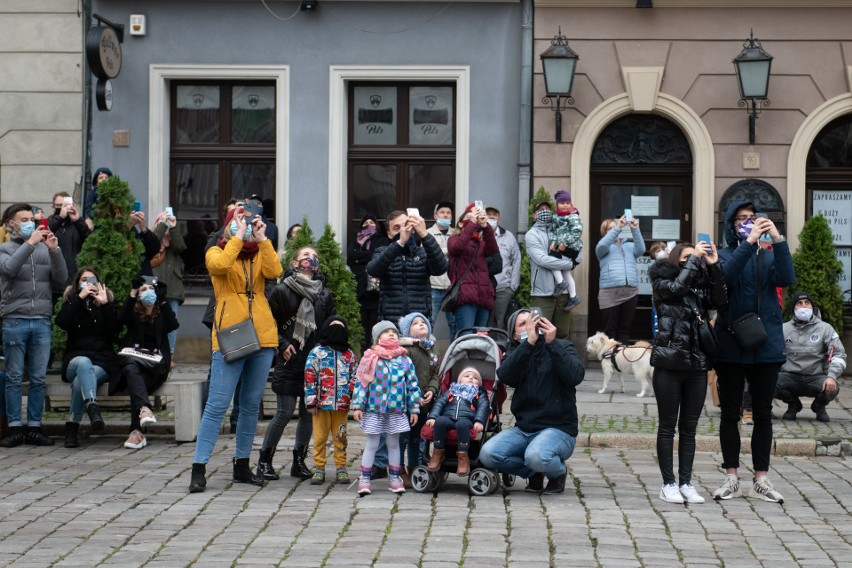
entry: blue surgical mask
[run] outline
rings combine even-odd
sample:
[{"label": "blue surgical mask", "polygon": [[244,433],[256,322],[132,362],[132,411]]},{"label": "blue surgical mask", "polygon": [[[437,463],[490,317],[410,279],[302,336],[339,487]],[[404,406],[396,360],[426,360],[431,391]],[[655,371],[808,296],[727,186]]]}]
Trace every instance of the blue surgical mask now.
[{"label": "blue surgical mask", "polygon": [[437,219],[436,222],[439,227],[448,228],[451,224],[451,220],[449,219]]},{"label": "blue surgical mask", "polygon": [[738,224],[737,229],[737,235],[740,240],[745,240],[749,235],[754,225],[754,220],[749,220]]},{"label": "blue surgical mask", "polygon": [[526,331],[524,331],[520,333],[520,340],[519,338],[520,343],[523,343],[527,341],[528,337],[528,332]]},{"label": "blue surgical mask", "polygon": [[139,297],[143,304],[148,305],[152,305],[156,303],[157,299],[157,295],[155,290],[151,289],[147,289],[141,293]]},{"label": "blue surgical mask", "polygon": [[21,238],[27,239],[31,236],[34,231],[35,227],[35,223],[32,221],[25,221],[27,222],[20,223],[18,233]]},{"label": "blue surgical mask", "polygon": [[496,229],[498,224],[497,220],[489,218],[487,221],[488,223],[492,228],[492,229]]},{"label": "blue surgical mask", "polygon": [[[238,230],[237,221],[233,220],[230,225],[230,231],[232,236],[235,236]],[[251,232],[250,227],[248,227],[243,237],[243,241],[248,241],[251,236]]]}]

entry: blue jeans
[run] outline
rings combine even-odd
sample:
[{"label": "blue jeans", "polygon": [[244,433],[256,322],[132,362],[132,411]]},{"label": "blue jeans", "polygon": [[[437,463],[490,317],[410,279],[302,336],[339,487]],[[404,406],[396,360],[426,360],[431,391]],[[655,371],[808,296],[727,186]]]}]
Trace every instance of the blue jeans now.
[{"label": "blue jeans", "polygon": [[51,338],[51,321],[46,318],[31,319],[17,318],[8,318],[3,321],[3,343],[6,360],[5,402],[8,425],[16,427],[22,426],[22,385],[25,362],[28,366],[29,377],[27,415],[28,425],[32,427],[40,426],[44,408],[45,394],[45,377],[50,354]]},{"label": "blue jeans", "polygon": [[271,348],[263,348],[258,352],[244,359],[230,363],[225,362],[220,351],[214,351],[211,364],[211,379],[209,395],[199,427],[193,463],[207,463],[213,451],[224,416],[233,398],[238,380],[240,384],[240,412],[237,425],[235,458],[240,459],[250,456],[256,430],[260,403],[262,399],[275,350]]},{"label": "blue jeans", "polygon": [[[170,353],[174,356],[175,349],[177,329],[168,333],[168,338],[170,349]],[[177,318],[178,310],[181,302],[177,299],[172,298],[167,300],[168,304],[171,308]]]},{"label": "blue jeans", "polygon": [[432,311],[431,322],[434,327],[441,313],[446,315],[451,341],[455,338],[456,328],[456,317],[453,312],[441,312],[441,304],[446,294],[447,290],[431,289],[432,305]]},{"label": "blue jeans", "polygon": [[479,459],[485,467],[529,479],[535,473],[542,473],[548,478],[555,478],[567,473],[565,461],[573,454],[576,438],[559,429],[548,428],[535,433],[528,433],[517,427],[501,432],[486,442],[480,451]]},{"label": "blue jeans", "polygon": [[466,304],[458,307],[455,313],[455,322],[456,330],[460,330],[473,327],[483,327],[487,326],[491,311],[484,307],[474,304]]},{"label": "blue jeans", "polygon": [[82,356],[76,356],[69,362],[66,373],[69,378],[73,377],[71,388],[71,401],[70,405],[71,421],[79,424],[85,411],[84,400],[95,400],[98,386],[108,381],[109,377],[105,369],[92,363],[88,357]]}]

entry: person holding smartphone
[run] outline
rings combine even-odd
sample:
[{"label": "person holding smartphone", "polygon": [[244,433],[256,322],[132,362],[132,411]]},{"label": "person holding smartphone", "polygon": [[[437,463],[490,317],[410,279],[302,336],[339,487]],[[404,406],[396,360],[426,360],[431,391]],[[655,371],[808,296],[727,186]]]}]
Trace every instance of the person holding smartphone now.
[{"label": "person holding smartphone", "polygon": [[[516,427],[502,431],[488,440],[480,450],[479,459],[483,466],[528,479],[526,491],[549,494],[558,494],[564,491],[567,474],[566,462],[573,453],[578,433],[578,419],[576,403],[576,387],[583,381],[585,371],[573,344],[567,340],[557,339],[557,329],[549,320],[530,310],[522,309],[512,314],[507,321],[511,336],[508,353],[496,373],[500,380],[514,389],[511,410],[516,419]],[[545,488],[544,477],[549,480]]]},{"label": "person holding smartphone", "polygon": [[[769,218],[757,216],[761,212],[753,202],[739,201],[731,204],[725,215],[725,239],[728,246],[718,253],[729,293],[727,305],[719,309],[716,327],[719,349],[715,364],[721,403],[720,440],[726,477],[723,484],[712,493],[715,500],[724,500],[742,496],[738,474],[741,440],[738,426],[745,382],[751,394],[754,425],[751,442],[754,477],[749,496],[782,504],[783,498],[767,478],[772,444],[772,404],[780,367],[786,361],[782,313],[776,294],[776,287],[790,286],[796,279],[788,242]],[[745,351],[729,329],[738,318],[756,312],[766,332],[766,340],[751,351]],[[772,250],[759,247],[759,241],[765,232],[772,241]]]},{"label": "person holding smartphone", "polygon": [[71,284],[72,279],[77,272],[76,256],[79,254],[86,239],[90,235],[91,231],[80,214],[70,195],[65,191],[55,193],[52,200],[53,212],[48,219],[48,228],[56,235],[69,275],[69,280],[53,288],[54,298],[56,299],[64,293],[66,287]]},{"label": "person holding smartphone", "polygon": [[[608,218],[603,221],[600,228],[602,237],[595,247],[595,252],[600,264],[600,273],[598,301],[605,333],[609,338],[625,344],[629,342],[630,330],[638,301],[638,289],[639,277],[636,259],[645,254],[645,243],[639,227],[639,221],[632,216],[631,210],[625,210],[625,214],[617,219]],[[629,226],[633,241],[622,242],[621,235],[624,226]]]}]

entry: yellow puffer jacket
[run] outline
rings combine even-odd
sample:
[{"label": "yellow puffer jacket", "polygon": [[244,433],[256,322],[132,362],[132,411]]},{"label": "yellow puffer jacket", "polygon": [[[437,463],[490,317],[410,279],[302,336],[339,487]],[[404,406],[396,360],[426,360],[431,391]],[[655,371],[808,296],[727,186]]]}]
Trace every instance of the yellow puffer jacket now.
[{"label": "yellow puffer jacket", "polygon": [[[242,247],[241,239],[231,238],[224,248],[215,245],[207,251],[205,261],[212,280],[216,302],[215,323],[222,329],[240,322],[248,318],[248,301],[246,293],[246,272],[253,270],[253,283],[254,299],[252,305],[252,315],[255,329],[261,346],[278,348],[278,335],[277,328],[264,292],[264,280],[277,278],[283,270],[269,238],[259,243],[258,253],[252,261],[237,259]],[[212,334],[213,351],[219,350],[215,328]]]}]

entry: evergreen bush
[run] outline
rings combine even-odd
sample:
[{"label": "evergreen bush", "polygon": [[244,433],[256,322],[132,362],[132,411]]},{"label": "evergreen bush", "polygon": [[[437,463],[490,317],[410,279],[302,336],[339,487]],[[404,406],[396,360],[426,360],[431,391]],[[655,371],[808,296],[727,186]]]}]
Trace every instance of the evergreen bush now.
[{"label": "evergreen bush", "polygon": [[793,293],[800,291],[810,294],[815,304],[820,310],[822,319],[833,326],[838,333],[843,333],[843,297],[838,281],[843,269],[842,263],[836,258],[833,236],[829,223],[824,217],[818,215],[808,219],[799,235],[799,249],[792,255],[796,276],[796,283],[787,289],[785,305],[785,314],[788,318],[792,316],[789,301]]}]

